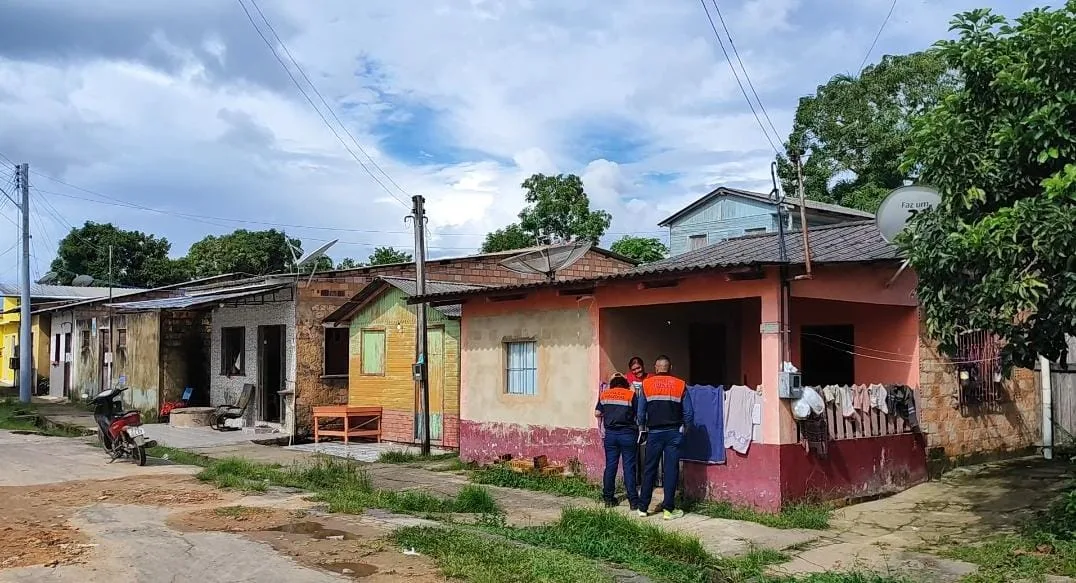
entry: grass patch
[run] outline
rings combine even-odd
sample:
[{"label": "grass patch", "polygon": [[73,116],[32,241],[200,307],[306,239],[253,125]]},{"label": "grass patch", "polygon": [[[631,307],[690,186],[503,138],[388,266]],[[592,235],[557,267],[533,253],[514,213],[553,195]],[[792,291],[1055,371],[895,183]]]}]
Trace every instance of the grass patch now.
[{"label": "grass patch", "polygon": [[147,449],[147,455],[151,457],[167,460],[178,464],[205,467],[211,464],[212,459],[202,455],[193,453],[183,450],[165,446],[156,446]]},{"label": "grass patch", "polygon": [[998,583],[1024,579],[1031,580],[1041,580],[1047,575],[1076,576],[1076,490],[1071,490],[1056,501],[1044,512],[1029,522],[1017,533],[997,536],[975,543],[956,546],[941,550],[942,556],[970,562],[980,566],[979,571],[964,580],[975,583]]},{"label": "grass patch", "polygon": [[794,578],[778,579],[767,578],[761,581],[767,583],[816,583],[914,583],[910,579],[898,576],[870,573],[851,572],[847,573],[836,573],[831,572],[806,575]]},{"label": "grass patch", "polygon": [[579,476],[546,475],[532,472],[524,473],[515,472],[510,468],[503,465],[496,464],[492,466],[472,470],[470,477],[471,481],[481,484],[551,493],[559,496],[576,497],[595,499],[601,498],[601,486],[594,484]]},{"label": "grass patch", "polygon": [[568,508],[563,511],[560,519],[552,525],[522,528],[490,527],[491,531],[509,539],[539,547],[556,549],[586,558],[615,564],[647,576],[656,581],[682,583],[728,579],[733,581],[762,576],[765,566],[785,560],[781,553],[764,550],[753,550],[745,555],[733,558],[718,558],[709,554],[696,537],[667,531],[653,524],[633,519],[613,511]]},{"label": "grass patch", "polygon": [[786,506],[776,513],[763,512],[747,507],[739,506],[726,502],[705,501],[685,504],[686,510],[692,512],[711,517],[753,522],[780,529],[801,529],[824,530],[828,528],[832,510],[829,506],[815,503],[802,503]]},{"label": "grass patch", "polygon": [[523,547],[492,540],[480,534],[457,529],[441,528],[407,527],[394,532],[395,543],[404,548],[411,548],[433,558],[445,576],[472,583],[566,583],[582,581],[611,582],[612,578],[591,561],[564,551]]},{"label": "grass patch", "polygon": [[399,464],[403,464],[446,461],[453,459],[458,459],[458,454],[452,452],[440,454],[432,454],[428,456],[424,456],[418,453],[407,451],[385,451],[380,454],[378,461],[382,463]]},{"label": "grass patch", "polygon": [[13,399],[0,399],[0,429],[16,431],[24,431],[48,436],[63,437],[78,437],[83,435],[83,430],[79,428],[62,426],[53,426],[42,422],[32,405],[22,403]]}]

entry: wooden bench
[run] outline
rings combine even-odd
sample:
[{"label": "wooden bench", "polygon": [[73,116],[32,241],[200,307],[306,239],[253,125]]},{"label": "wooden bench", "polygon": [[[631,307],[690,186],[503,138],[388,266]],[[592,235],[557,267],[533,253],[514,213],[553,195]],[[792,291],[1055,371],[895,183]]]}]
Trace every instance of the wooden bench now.
[{"label": "wooden bench", "polygon": [[[322,436],[333,437],[342,437],[344,444],[348,444],[350,438],[361,437],[374,437],[379,444],[381,437],[381,429],[382,407],[365,407],[338,405],[336,406],[323,406],[313,407],[313,419],[314,439],[317,444]],[[320,419],[343,419],[343,430],[337,430],[321,429],[320,424]],[[371,428],[371,423],[376,426]]]}]

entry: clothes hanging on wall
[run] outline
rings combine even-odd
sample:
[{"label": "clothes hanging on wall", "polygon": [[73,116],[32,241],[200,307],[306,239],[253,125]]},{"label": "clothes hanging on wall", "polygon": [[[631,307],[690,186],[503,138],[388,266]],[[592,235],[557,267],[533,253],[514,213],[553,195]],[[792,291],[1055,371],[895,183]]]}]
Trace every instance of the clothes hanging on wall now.
[{"label": "clothes hanging on wall", "polygon": [[798,422],[800,431],[801,438],[808,453],[816,455],[824,459],[827,455],[827,443],[829,440],[829,432],[825,414],[821,415],[812,414],[807,418]]},{"label": "clothes hanging on wall", "polygon": [[852,386],[852,404],[854,409],[858,412],[862,412],[869,411],[870,407],[870,401],[868,387],[865,385],[857,385]]},{"label": "clothes hanging on wall", "polygon": [[694,413],[692,425],[685,428],[683,443],[681,447],[681,460],[715,464],[725,462],[725,391],[723,386],[692,385],[685,388]]},{"label": "clothes hanging on wall", "polygon": [[900,417],[915,431],[919,431],[919,422],[916,409],[915,398],[913,390],[906,385],[887,385],[885,390],[887,391],[886,404],[891,413]]},{"label": "clothes hanging on wall", "polygon": [[878,384],[871,384],[868,388],[870,404],[870,408],[879,410],[884,414],[888,415],[890,411],[887,402],[888,393],[884,385]]},{"label": "clothes hanging on wall", "polygon": [[755,431],[755,426],[761,423],[761,393],[742,385],[733,385],[725,394],[725,446],[739,453],[746,454],[754,437]]}]

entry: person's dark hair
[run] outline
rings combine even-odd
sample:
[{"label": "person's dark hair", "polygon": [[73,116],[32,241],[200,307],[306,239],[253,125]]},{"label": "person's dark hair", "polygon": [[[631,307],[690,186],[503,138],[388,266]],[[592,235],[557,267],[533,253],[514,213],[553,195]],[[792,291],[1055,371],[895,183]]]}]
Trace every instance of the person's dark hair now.
[{"label": "person's dark hair", "polygon": [[663,361],[668,362],[671,366],[671,360],[668,356],[664,355],[659,355],[656,360],[656,362],[659,361]]},{"label": "person's dark hair", "polygon": [[630,388],[630,383],[625,377],[621,376],[614,376],[609,382],[609,388]]},{"label": "person's dark hair", "polygon": [[634,356],[628,361],[628,365],[629,369],[636,363],[645,368],[644,362],[642,358],[638,356]]}]

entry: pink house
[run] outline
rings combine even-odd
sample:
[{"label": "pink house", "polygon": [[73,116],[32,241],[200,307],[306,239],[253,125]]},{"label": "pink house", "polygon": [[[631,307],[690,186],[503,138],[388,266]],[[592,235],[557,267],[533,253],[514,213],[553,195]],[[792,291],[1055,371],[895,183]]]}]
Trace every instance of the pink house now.
[{"label": "pink house", "polygon": [[637,355],[651,363],[659,353],[671,357],[675,373],[693,384],[746,385],[761,391],[761,421],[746,455],[728,450],[724,464],[684,462],[684,488],[694,496],[729,500],[771,510],[802,497],[857,497],[898,490],[927,479],[928,436],[908,429],[900,419],[873,411],[855,424],[829,410],[831,440],[824,458],[805,450],[788,400],[778,397],[778,379],[783,350],[783,329],[788,328],[788,357],[802,372],[803,385],[894,383],[919,388],[921,345],[914,273],[902,268],[895,248],[883,241],[871,221],[816,228],[811,231],[812,273],[806,276],[801,234],[786,234],[784,255],[776,233],[734,239],[617,274],[568,281],[538,282],[425,296],[430,304],[462,304],[460,449],[462,458],[486,462],[506,453],[521,456],[545,455],[559,461],[578,460],[588,474],[597,478],[604,464],[599,432],[592,412],[600,382]]}]

